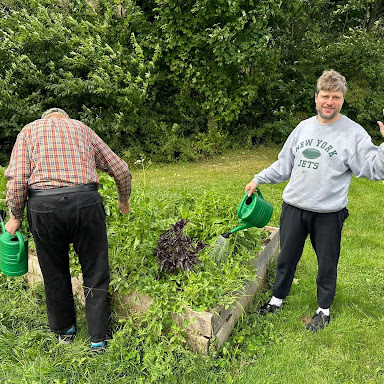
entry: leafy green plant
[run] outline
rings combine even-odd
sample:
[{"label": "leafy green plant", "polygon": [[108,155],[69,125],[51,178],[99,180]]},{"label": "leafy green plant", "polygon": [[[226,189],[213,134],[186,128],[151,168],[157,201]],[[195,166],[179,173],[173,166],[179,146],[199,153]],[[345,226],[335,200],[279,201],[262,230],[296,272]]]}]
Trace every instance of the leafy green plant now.
[{"label": "leafy green plant", "polygon": [[[118,212],[116,202],[117,198],[113,179],[104,174],[100,175],[101,185],[100,192],[103,197],[106,211],[112,275],[111,285],[121,294],[127,294],[135,291],[147,294],[155,300],[155,307],[158,299],[158,310],[168,312],[180,312],[187,304],[198,310],[205,310],[221,304],[230,304],[235,300],[234,293],[242,288],[245,281],[255,278],[255,272],[250,262],[260,248],[264,235],[261,230],[253,228],[235,235],[229,240],[230,244],[226,258],[222,263],[218,264],[212,247],[221,233],[227,232],[236,220],[232,199],[228,196],[212,197],[217,195],[217,191],[207,190],[202,192],[182,189],[154,189],[144,185],[135,188],[131,197],[131,212],[127,215],[122,215]],[[199,252],[200,263],[194,266],[194,272],[180,269],[177,274],[160,274],[161,267],[155,256],[160,236],[180,219],[188,223],[183,232],[183,236],[188,237],[187,245],[202,243],[212,245],[204,248],[194,245]],[[167,249],[165,246],[162,250],[163,258],[168,260],[166,253]],[[173,240],[171,236],[168,240],[172,243]],[[172,253],[172,245],[168,251]]]}]

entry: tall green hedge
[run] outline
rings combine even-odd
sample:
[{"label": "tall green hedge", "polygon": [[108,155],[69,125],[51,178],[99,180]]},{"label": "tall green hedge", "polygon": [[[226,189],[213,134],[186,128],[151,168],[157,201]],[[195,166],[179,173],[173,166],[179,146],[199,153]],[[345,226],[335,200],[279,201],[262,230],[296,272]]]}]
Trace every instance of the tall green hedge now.
[{"label": "tall green hedge", "polygon": [[219,152],[227,146],[250,146],[267,141],[282,142],[301,119],[314,113],[313,91],[316,80],[323,70],[333,68],[345,74],[350,87],[343,111],[362,124],[378,139],[375,123],[383,106],[383,3],[378,0],[332,1],[318,0],[183,0],[115,0],[4,0],[0,6],[0,163],[7,162],[14,141],[22,126],[39,117],[45,109],[55,105],[66,109],[72,117],[80,119],[91,127],[118,152],[130,160],[143,156],[158,160],[193,159]]}]

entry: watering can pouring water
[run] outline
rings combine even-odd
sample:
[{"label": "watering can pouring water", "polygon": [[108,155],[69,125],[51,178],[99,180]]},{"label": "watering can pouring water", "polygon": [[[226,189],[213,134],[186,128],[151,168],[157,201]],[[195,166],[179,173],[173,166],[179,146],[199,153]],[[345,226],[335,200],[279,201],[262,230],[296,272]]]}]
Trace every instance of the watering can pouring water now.
[{"label": "watering can pouring water", "polygon": [[263,228],[269,221],[272,215],[273,211],[273,206],[264,199],[259,188],[256,188],[257,194],[255,193],[248,197],[248,191],[246,192],[239,205],[237,210],[237,214],[240,219],[241,225],[233,229],[229,232],[222,235],[225,238],[229,238],[230,235],[238,231],[253,227]]},{"label": "watering can pouring water", "polygon": [[0,236],[0,269],[5,275],[12,276],[21,276],[28,272],[28,238],[18,231],[14,232],[16,236],[13,236],[5,230],[4,220],[6,216],[6,212],[4,210],[0,210],[0,222],[2,233]]}]

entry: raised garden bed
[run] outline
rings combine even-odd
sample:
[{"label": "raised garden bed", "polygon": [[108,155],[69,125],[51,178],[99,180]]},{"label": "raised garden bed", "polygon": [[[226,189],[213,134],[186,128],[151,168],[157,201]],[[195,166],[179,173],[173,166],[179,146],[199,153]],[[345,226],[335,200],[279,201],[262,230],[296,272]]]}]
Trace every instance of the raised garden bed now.
[{"label": "raised garden bed", "polygon": [[[203,354],[207,354],[211,343],[215,340],[215,346],[218,350],[228,338],[241,315],[244,311],[253,301],[255,295],[264,285],[266,278],[268,265],[277,257],[279,249],[279,229],[274,227],[264,227],[270,234],[263,244],[262,249],[255,257],[253,264],[257,272],[257,277],[256,281],[249,281],[242,290],[235,293],[236,301],[230,305],[213,308],[209,311],[199,312],[187,307],[183,314],[171,314],[172,317],[181,328],[187,322],[186,334],[189,345],[192,350]],[[113,308],[119,318],[129,317],[134,312],[139,313],[143,313],[147,311],[153,302],[152,298],[142,293],[134,292],[128,295],[123,295],[118,292],[114,292],[113,297]],[[31,285],[43,281],[37,259],[35,255],[29,254],[29,262],[28,283]],[[82,276],[72,278],[72,284],[74,293],[78,298],[81,303],[85,303],[83,289]]]},{"label": "raised garden bed", "polygon": [[[247,283],[243,290],[236,293],[237,300],[231,305],[227,307],[223,306],[215,308],[211,310],[202,312],[195,311],[188,307],[183,314],[172,314],[173,319],[182,327],[185,322],[189,324],[186,330],[188,343],[193,350],[207,355],[210,344],[215,338],[216,342],[216,348],[219,349],[228,338],[241,315],[244,311],[253,301],[255,295],[264,285],[266,278],[268,265],[277,257],[279,250],[279,229],[274,227],[265,227],[270,234],[263,245],[263,249],[256,256],[253,263],[257,271],[257,282],[251,281]],[[141,313],[147,311],[153,302],[152,298],[144,294],[134,292],[129,295],[121,295],[116,291],[113,296],[113,305],[116,312],[119,317],[127,317],[133,312]]]}]

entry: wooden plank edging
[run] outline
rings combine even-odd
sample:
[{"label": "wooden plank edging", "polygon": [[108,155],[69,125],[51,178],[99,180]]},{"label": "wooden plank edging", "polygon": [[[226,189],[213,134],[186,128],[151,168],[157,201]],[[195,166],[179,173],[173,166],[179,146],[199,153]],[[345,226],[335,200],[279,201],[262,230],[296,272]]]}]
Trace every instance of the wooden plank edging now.
[{"label": "wooden plank edging", "polygon": [[[262,250],[255,259],[254,265],[257,271],[258,280],[248,282],[243,291],[239,292],[238,299],[226,309],[223,307],[217,311],[213,312],[212,334],[215,338],[217,343],[216,348],[220,349],[224,342],[227,340],[238,320],[245,310],[253,301],[255,295],[264,286],[266,279],[268,266],[276,259],[279,251],[279,229],[274,227],[265,227],[265,229],[271,232],[268,243],[264,246]],[[200,334],[200,343],[196,343],[190,344],[191,349],[204,354],[208,353],[209,346],[204,339],[208,335]]]}]

